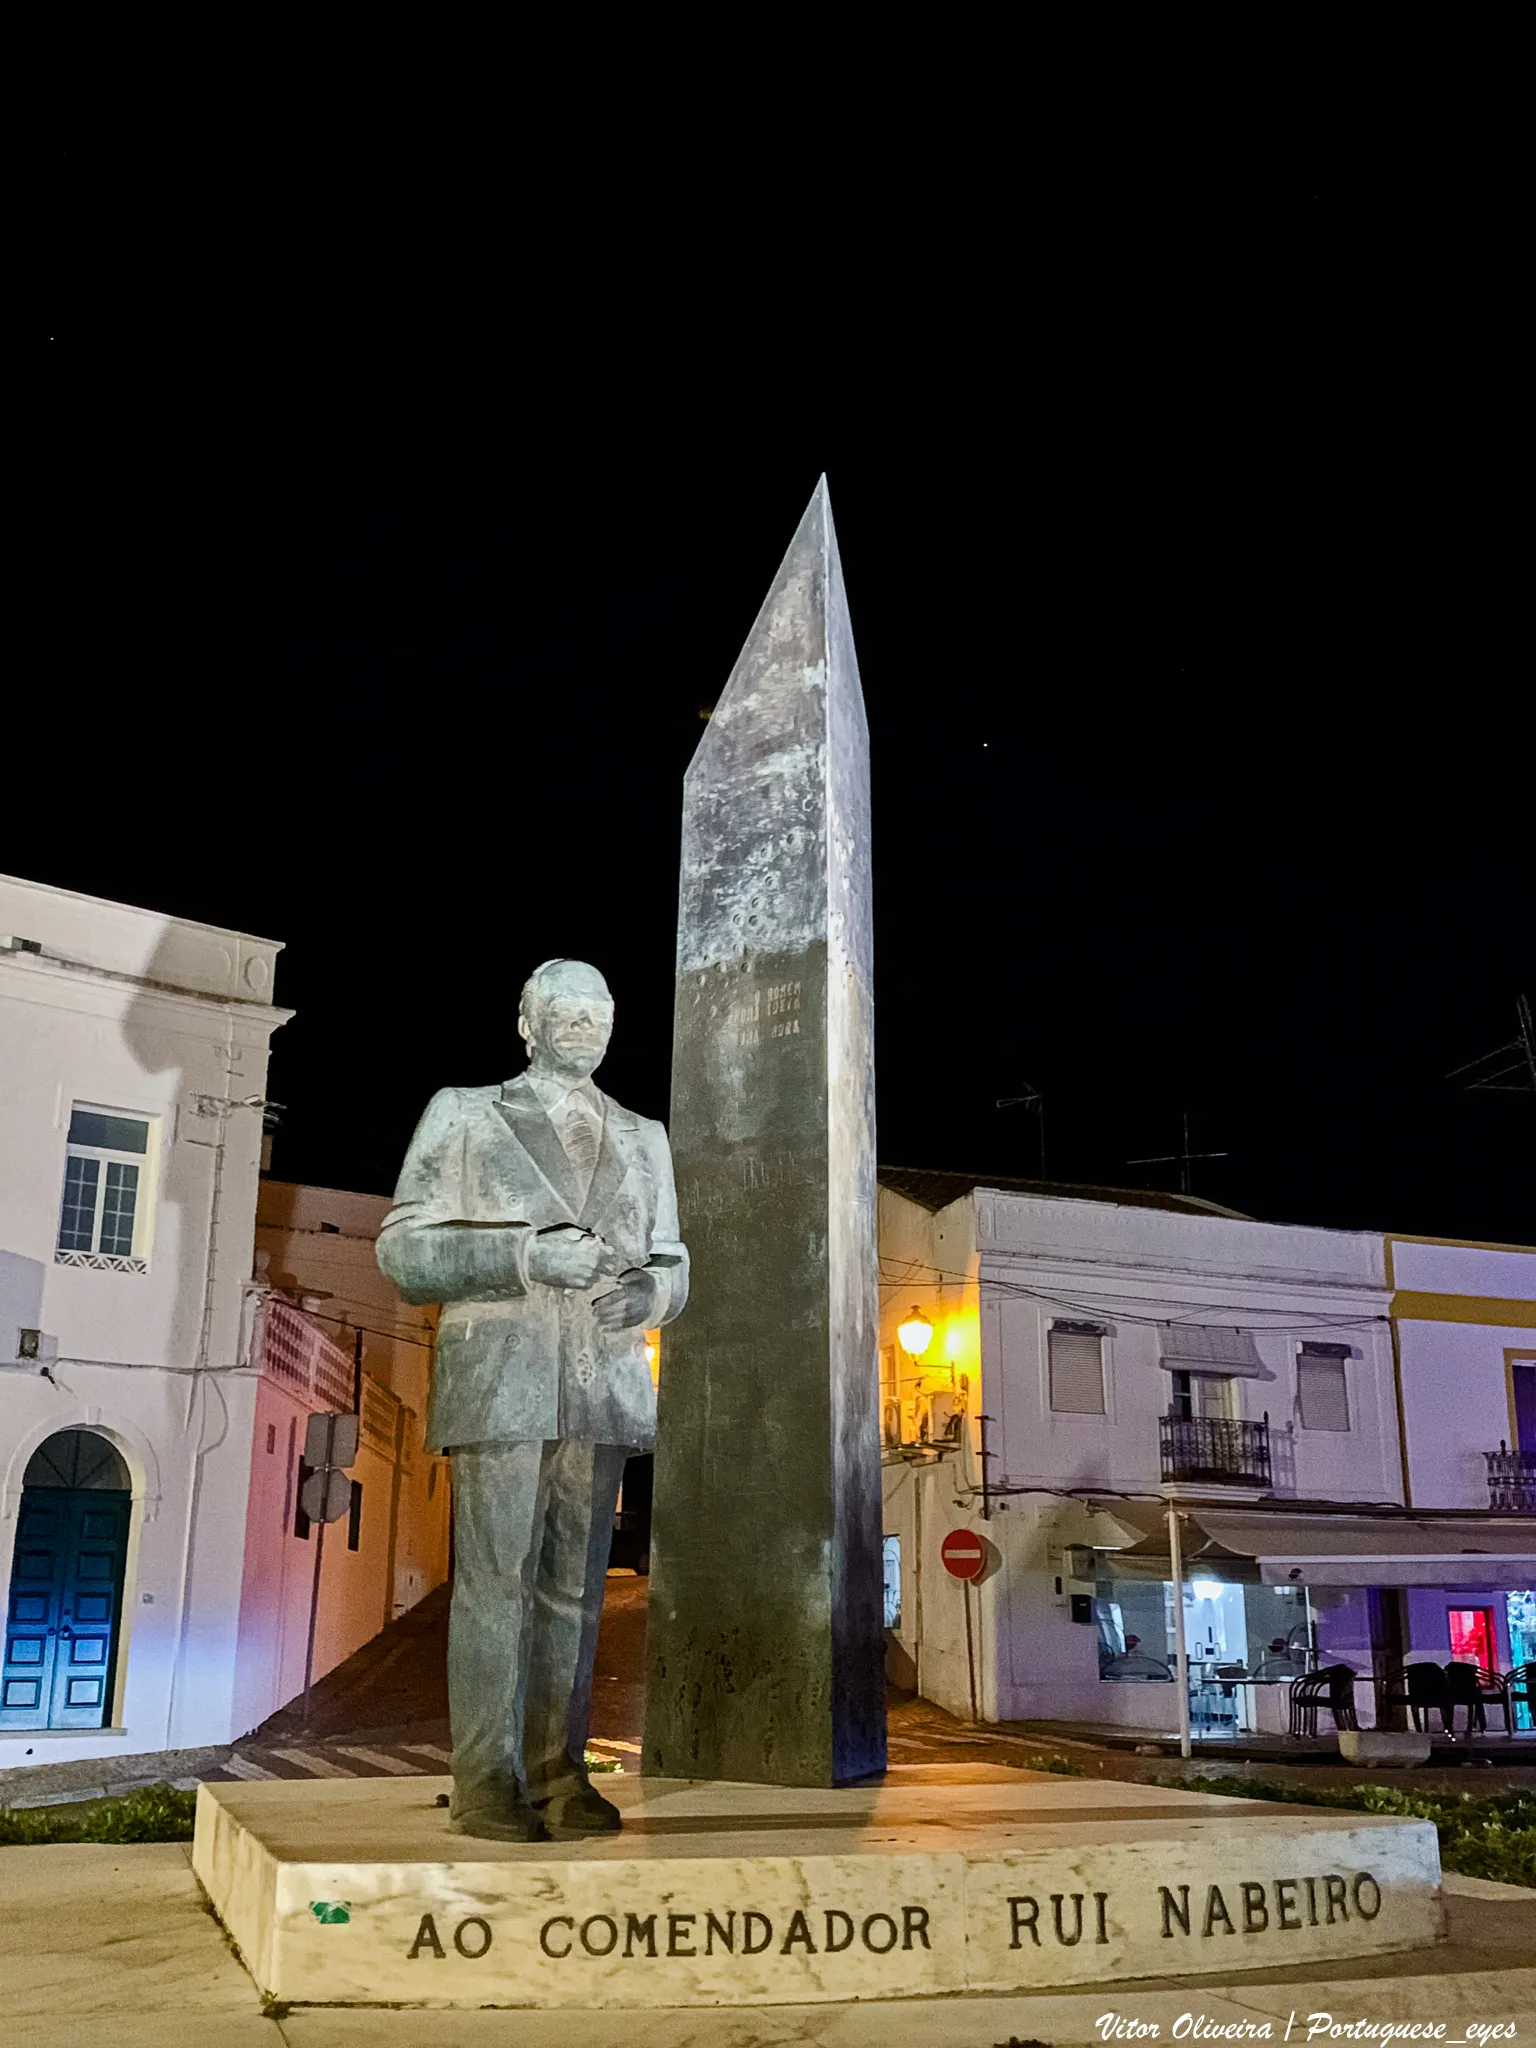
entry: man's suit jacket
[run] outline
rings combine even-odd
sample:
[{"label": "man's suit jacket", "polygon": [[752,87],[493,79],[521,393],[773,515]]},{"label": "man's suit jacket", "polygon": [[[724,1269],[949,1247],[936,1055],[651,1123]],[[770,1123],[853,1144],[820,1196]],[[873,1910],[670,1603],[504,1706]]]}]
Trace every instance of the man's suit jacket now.
[{"label": "man's suit jacket", "polygon": [[624,1267],[647,1268],[655,1297],[645,1325],[669,1322],[687,1301],[688,1261],[679,1230],[671,1157],[664,1126],[633,1114],[605,1095],[602,1143],[585,1200],[554,1125],[525,1076],[501,1086],[443,1089],[432,1099],[412,1140],[377,1250],[379,1264],[409,1301],[443,1303],[425,1441],[431,1451],[474,1442],[585,1438],[643,1449],[655,1442],[655,1395],[640,1327],[610,1334],[596,1323],[591,1302],[615,1283],[605,1276],[582,1294],[549,1287],[528,1278],[528,1247],[536,1231],[576,1223],[605,1239]]}]

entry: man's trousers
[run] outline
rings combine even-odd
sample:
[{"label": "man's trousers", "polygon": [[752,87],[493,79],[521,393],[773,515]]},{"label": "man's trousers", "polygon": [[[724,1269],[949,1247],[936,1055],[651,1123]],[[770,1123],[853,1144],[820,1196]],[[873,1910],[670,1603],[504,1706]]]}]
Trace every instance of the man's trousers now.
[{"label": "man's trousers", "polygon": [[519,1797],[538,1801],[585,1781],[583,1758],[590,1717],[592,1676],[616,1503],[628,1450],[569,1437],[555,1441],[497,1442],[452,1447],[456,1557],[447,1654],[456,1814]]}]

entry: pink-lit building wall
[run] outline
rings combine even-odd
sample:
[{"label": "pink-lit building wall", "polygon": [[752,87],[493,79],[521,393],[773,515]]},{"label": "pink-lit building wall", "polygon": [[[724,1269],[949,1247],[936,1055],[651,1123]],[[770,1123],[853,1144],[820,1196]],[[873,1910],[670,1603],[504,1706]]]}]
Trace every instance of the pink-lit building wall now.
[{"label": "pink-lit building wall", "polygon": [[[250,1473],[232,1725],[247,1731],[302,1693],[319,1530],[296,1534],[298,1493],[306,1426],[310,1413],[351,1407],[353,1361],[289,1303],[270,1298],[261,1305],[252,1353],[262,1364],[250,1441]],[[364,1375],[359,1452],[350,1474],[362,1487],[356,1549],[349,1547],[349,1520],[333,1523],[325,1533],[316,1616],[313,1676],[323,1677],[448,1576],[449,1496],[446,1462],[422,1450],[420,1417],[386,1388]]]}]

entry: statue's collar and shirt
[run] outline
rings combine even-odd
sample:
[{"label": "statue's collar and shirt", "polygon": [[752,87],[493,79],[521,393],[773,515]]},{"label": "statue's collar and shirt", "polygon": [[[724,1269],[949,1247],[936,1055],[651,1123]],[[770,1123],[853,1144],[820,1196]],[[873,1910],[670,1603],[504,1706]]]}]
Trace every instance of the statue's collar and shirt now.
[{"label": "statue's collar and shirt", "polygon": [[590,1079],[573,1084],[528,1070],[522,1078],[543,1108],[562,1145],[579,1190],[581,1207],[586,1202],[600,1155],[605,1117],[604,1098]]},{"label": "statue's collar and shirt", "polygon": [[[638,1136],[637,1120],[589,1080],[569,1087],[527,1070],[503,1085],[493,1103],[502,1123],[568,1211],[570,1220],[597,1230],[630,1172],[644,1167],[644,1146]],[[540,1084],[557,1100],[553,1112]]]}]

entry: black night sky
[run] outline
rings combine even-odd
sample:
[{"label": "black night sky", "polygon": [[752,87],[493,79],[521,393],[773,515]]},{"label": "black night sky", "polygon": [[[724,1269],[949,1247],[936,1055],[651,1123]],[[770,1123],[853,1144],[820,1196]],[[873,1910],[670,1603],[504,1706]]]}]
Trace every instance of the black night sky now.
[{"label": "black night sky", "polygon": [[543,956],[587,955],[607,971],[621,1007],[605,1085],[645,1113],[666,1114],[680,776],[820,470],[830,479],[873,737],[880,1152],[888,1163],[1036,1175],[1039,1124],[995,1098],[1041,1090],[1051,1179],[1176,1187],[1178,1169],[1125,1163],[1175,1149],[1188,1110],[1198,1194],[1265,1218],[1536,1242],[1536,1095],[1468,1092],[1446,1072],[1514,1037],[1517,995],[1536,989],[1531,917],[1536,853],[1508,430],[1514,386],[1494,221],[1473,229],[1458,202],[1297,168],[1264,180],[1108,195],[1064,221],[1026,194],[1010,233],[955,237],[925,217],[846,225],[847,268],[794,277],[791,250],[679,294],[605,251],[562,318],[536,275],[469,303],[434,278],[287,277],[270,241],[266,283],[203,289],[170,247],[146,256],[128,291],[72,283],[6,331],[5,413],[20,594],[8,680],[0,863],[11,873],[283,939],[276,998],[299,1013],[274,1039],[277,1175],[387,1193],[415,1117],[433,1088],[516,1070],[515,990]]}]

